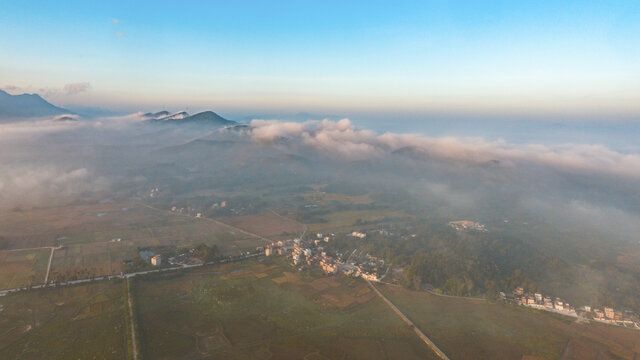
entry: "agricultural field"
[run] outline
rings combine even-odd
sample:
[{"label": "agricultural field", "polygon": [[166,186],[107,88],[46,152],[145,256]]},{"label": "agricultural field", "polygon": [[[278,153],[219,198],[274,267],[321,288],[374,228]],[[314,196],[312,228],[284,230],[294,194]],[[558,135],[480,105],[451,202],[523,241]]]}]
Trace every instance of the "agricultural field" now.
[{"label": "agricultural field", "polygon": [[599,324],[578,324],[574,319],[538,310],[529,309],[518,306],[436,296],[425,292],[410,291],[397,286],[379,285],[378,288],[451,358],[496,359],[519,359],[526,355],[532,358],[553,359],[637,359],[640,355],[640,331]]},{"label": "agricultural field", "polygon": [[4,212],[0,218],[0,249],[13,249],[50,246],[56,246],[61,239],[67,243],[84,242],[91,242],[108,240],[107,235],[104,239],[94,236],[103,232],[108,232],[112,229],[122,228],[146,221],[153,217],[152,210],[144,208],[134,203],[128,202],[70,205],[57,207],[37,208],[26,210]]},{"label": "agricultural field", "polygon": [[8,295],[0,298],[0,359],[124,359],[127,353],[127,346],[125,322],[125,303],[123,299],[123,283],[119,280],[112,280],[77,286],[42,289]]},{"label": "agricultural field", "polygon": [[291,238],[300,235],[304,230],[304,225],[271,211],[267,211],[260,214],[252,215],[246,215],[220,218],[223,222],[262,236],[272,240],[277,240]]},{"label": "agricultural field", "polygon": [[[187,248],[201,244],[216,245],[224,255],[236,255],[243,251],[252,250],[264,244],[264,240],[244,234],[215,221],[174,214],[131,202],[78,205],[7,212],[0,219],[0,263],[0,289],[43,283],[50,252],[48,248],[19,251],[7,251],[31,247],[52,246],[63,246],[55,251],[49,280],[65,280],[112,274],[119,274],[125,270],[124,261],[136,258],[138,247],[174,246]],[[280,224],[284,220],[272,214]],[[294,223],[294,229],[299,229],[300,225]]]},{"label": "agricultural field", "polygon": [[18,287],[43,283],[45,277],[51,249],[46,248],[41,249],[12,251],[0,251],[0,289],[14,288]]},{"label": "agricultural field", "polygon": [[328,277],[294,273],[279,258],[262,263],[255,261],[203,268],[179,274],[165,274],[136,278],[132,285],[136,300],[143,357],[147,359],[202,359],[207,358],[254,359],[428,359],[436,357],[399,318],[360,280],[338,276]]}]

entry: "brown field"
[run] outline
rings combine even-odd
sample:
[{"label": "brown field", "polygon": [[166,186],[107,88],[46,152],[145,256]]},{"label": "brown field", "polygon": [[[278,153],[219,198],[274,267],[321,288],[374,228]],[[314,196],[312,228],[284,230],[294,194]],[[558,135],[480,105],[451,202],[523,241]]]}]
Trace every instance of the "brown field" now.
[{"label": "brown field", "polygon": [[253,233],[263,236],[272,240],[276,240],[288,238],[298,235],[304,231],[304,225],[299,223],[294,220],[280,216],[274,213],[268,211],[263,213],[255,215],[247,215],[221,218],[223,222]]},{"label": "brown field", "polygon": [[521,359],[524,355],[547,359],[640,359],[640,331],[593,323],[589,324],[579,324],[572,318],[537,310],[528,309],[518,306],[440,297],[423,292],[414,292],[395,286],[382,285],[378,288],[451,358],[498,359]]},{"label": "brown field", "polygon": [[7,289],[30,285],[41,284],[44,280],[50,254],[50,249],[43,249],[18,251],[0,251],[0,289]]}]

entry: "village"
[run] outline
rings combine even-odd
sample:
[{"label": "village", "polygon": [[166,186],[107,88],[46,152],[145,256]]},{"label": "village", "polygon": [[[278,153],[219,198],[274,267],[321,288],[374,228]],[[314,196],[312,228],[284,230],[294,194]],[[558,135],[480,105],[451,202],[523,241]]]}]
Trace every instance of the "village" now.
[{"label": "village", "polygon": [[[325,250],[325,244],[329,243],[336,235],[331,233],[327,236],[321,233],[317,233],[313,239],[303,239],[299,238],[288,240],[274,242],[264,248],[264,252],[265,256],[285,256],[290,257],[292,266],[296,267],[299,272],[312,266],[319,266],[323,273],[328,274],[333,274],[342,273],[347,276],[360,277],[366,280],[373,281],[380,281],[384,276],[388,270],[388,265],[384,275],[380,275],[385,265],[384,261],[368,254],[358,254],[357,249],[353,251],[347,256],[342,253],[331,254]],[[350,235],[355,237],[362,238],[366,237],[366,234],[354,231]]]},{"label": "village", "polygon": [[556,297],[553,301],[551,296],[546,296],[539,292],[532,293],[528,292],[522,287],[517,287],[510,295],[500,291],[499,296],[502,300],[513,302],[528,307],[557,313],[578,318],[584,320],[592,319],[592,320],[613,325],[628,327],[640,330],[640,317],[636,314],[630,311],[625,311],[617,310],[611,307],[604,307],[603,309],[593,308],[587,305],[576,308],[560,298]]}]

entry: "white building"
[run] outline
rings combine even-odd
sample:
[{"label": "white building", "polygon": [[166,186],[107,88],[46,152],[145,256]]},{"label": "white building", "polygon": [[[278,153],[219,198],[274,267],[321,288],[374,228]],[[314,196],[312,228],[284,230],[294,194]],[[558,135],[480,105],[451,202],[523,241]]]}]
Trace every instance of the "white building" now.
[{"label": "white building", "polygon": [[157,266],[161,265],[162,262],[161,255],[156,255],[150,258],[151,265]]}]

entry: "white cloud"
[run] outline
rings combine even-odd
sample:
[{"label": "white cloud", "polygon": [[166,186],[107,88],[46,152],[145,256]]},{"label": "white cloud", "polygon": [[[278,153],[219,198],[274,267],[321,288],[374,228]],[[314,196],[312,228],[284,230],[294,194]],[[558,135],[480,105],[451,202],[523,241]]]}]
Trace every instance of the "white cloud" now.
[{"label": "white cloud", "polygon": [[63,89],[66,93],[68,95],[74,95],[83,92],[87,91],[90,87],[90,83],[88,82],[83,82],[79,83],[72,83],[64,85]]},{"label": "white cloud", "polygon": [[640,154],[629,154],[621,153],[599,145],[576,145],[548,146],[539,144],[517,145],[499,141],[488,141],[477,138],[429,137],[412,134],[396,134],[392,133],[378,134],[368,130],[358,129],[346,118],[336,122],[328,120],[298,123],[260,120],[253,120],[251,135],[255,141],[270,142],[286,138],[291,145],[311,147],[329,155],[353,160],[380,157],[403,148],[410,148],[431,158],[466,163],[483,163],[493,160],[498,160],[504,165],[541,165],[564,171],[577,171],[598,173],[606,175],[621,176],[640,179]]},{"label": "white cloud", "polygon": [[115,18],[112,18],[111,21],[113,24],[118,25],[120,24],[120,20]]},{"label": "white cloud", "polygon": [[69,200],[74,196],[87,191],[94,191],[106,188],[106,182],[104,178],[92,176],[86,168],[80,168],[68,170],[64,170],[51,166],[14,166],[5,164],[0,175],[0,209],[9,209],[17,206],[24,207],[47,203],[64,202]]},{"label": "white cloud", "polygon": [[17,92],[22,92],[22,88],[19,87],[14,85],[8,84],[10,85],[6,85],[3,89],[8,92],[10,93]]}]

